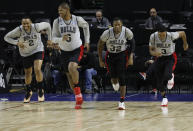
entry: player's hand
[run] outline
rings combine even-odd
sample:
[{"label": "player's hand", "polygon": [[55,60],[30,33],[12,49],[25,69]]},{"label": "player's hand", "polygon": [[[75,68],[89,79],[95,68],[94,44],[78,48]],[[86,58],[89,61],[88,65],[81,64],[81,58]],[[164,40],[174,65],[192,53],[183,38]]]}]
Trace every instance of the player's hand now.
[{"label": "player's hand", "polygon": [[51,40],[48,40],[47,43],[47,47],[49,48],[53,48],[53,44]]},{"label": "player's hand", "polygon": [[86,51],[89,52],[90,48],[90,47],[89,43],[85,43],[84,46],[85,49],[86,47]]},{"label": "player's hand", "polygon": [[132,65],[133,65],[133,53],[131,53],[128,60],[126,64],[127,66]]},{"label": "player's hand", "polygon": [[53,43],[53,48],[57,50],[61,50],[61,48],[60,48],[58,43]]},{"label": "player's hand", "polygon": [[19,48],[24,49],[25,47],[25,46],[22,42],[18,42],[17,45]]},{"label": "player's hand", "polygon": [[187,43],[185,44],[183,44],[184,51],[187,51],[189,47]]},{"label": "player's hand", "polygon": [[156,52],[155,55],[157,57],[161,57],[162,55],[162,53],[158,52]]},{"label": "player's hand", "polygon": [[104,68],[105,67],[105,63],[101,60],[99,60],[99,63],[100,67]]},{"label": "player's hand", "polygon": [[64,35],[62,39],[64,41],[70,40],[69,39],[69,35]]},{"label": "player's hand", "polygon": [[154,60],[149,60],[144,63],[146,64],[153,64],[154,62]]},{"label": "player's hand", "polygon": [[133,65],[133,59],[130,58],[127,62],[127,66],[132,65]]}]

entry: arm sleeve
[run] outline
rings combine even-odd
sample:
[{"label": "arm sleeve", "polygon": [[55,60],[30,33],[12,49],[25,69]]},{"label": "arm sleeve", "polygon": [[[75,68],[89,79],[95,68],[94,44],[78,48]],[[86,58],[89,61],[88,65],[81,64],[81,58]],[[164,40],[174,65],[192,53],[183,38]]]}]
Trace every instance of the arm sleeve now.
[{"label": "arm sleeve", "polygon": [[133,53],[135,52],[135,39],[133,38],[129,41],[131,41],[131,45],[130,52]]},{"label": "arm sleeve", "polygon": [[129,47],[130,49],[129,48],[130,52],[134,53],[135,49],[135,42],[133,34],[131,30],[127,28],[126,29],[126,37],[129,41],[130,39],[130,45]]},{"label": "arm sleeve", "polygon": [[59,31],[59,28],[58,21],[56,18],[53,23],[52,36],[52,41],[55,43],[60,43],[62,41],[62,37]]},{"label": "arm sleeve", "polygon": [[180,37],[179,32],[171,32],[171,36],[172,40],[175,40],[179,38]]},{"label": "arm sleeve", "polygon": [[49,23],[45,22],[43,22],[35,24],[37,31],[40,32],[42,30],[46,30],[46,32],[48,36],[48,40],[51,40],[51,27]]},{"label": "arm sleeve", "polygon": [[5,35],[4,40],[9,43],[14,45],[18,45],[16,44],[20,41],[16,40],[16,38],[20,37],[21,33],[20,28],[18,27],[13,30],[9,32]]},{"label": "arm sleeve", "polygon": [[111,31],[108,30],[104,31],[100,38],[103,42],[106,42],[110,36],[110,32]]},{"label": "arm sleeve", "polygon": [[78,26],[82,28],[83,28],[84,35],[85,41],[85,43],[90,43],[90,37],[89,26],[87,22],[81,17],[77,17]]}]

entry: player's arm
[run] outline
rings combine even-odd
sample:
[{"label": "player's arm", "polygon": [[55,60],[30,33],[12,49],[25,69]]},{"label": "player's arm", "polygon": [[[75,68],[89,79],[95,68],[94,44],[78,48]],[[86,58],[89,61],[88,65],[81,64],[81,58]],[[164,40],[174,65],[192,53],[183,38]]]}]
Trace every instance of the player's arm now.
[{"label": "player's arm", "polygon": [[149,51],[152,56],[159,57],[163,55],[159,52],[156,52],[156,48],[153,46],[149,46]]},{"label": "player's arm", "polygon": [[15,45],[17,45],[19,41],[19,40],[15,38],[19,38],[21,33],[20,29],[18,28],[20,27],[16,27],[15,29],[9,32],[4,36],[4,40],[9,43]]},{"label": "player's arm", "polygon": [[[188,46],[189,47],[187,42],[186,35],[184,31],[180,31],[178,32],[179,34],[179,38],[182,38],[183,42],[183,47],[185,51],[188,50]],[[174,33],[174,35],[175,35],[175,34]],[[177,35],[177,34],[176,33],[176,35]],[[176,38],[177,38],[177,37],[176,36]]]},{"label": "player's arm", "polygon": [[152,56],[159,57],[162,55],[160,52],[156,52],[155,44],[153,38],[154,40],[154,36],[153,33],[150,37],[149,44],[149,51]]},{"label": "player's arm", "polygon": [[135,49],[135,41],[132,31],[127,28],[126,29],[126,34],[128,41],[129,39],[131,43],[130,50],[130,54],[129,59],[127,65],[133,65],[133,57]]},{"label": "player's arm", "polygon": [[20,41],[16,38],[19,38],[21,34],[21,31],[19,27],[16,27],[15,29],[9,32],[4,36],[4,40],[9,43],[15,45],[17,45],[19,48],[24,49],[25,47],[23,43],[23,42]]},{"label": "player's arm", "polygon": [[87,49],[88,52],[89,50],[90,36],[89,27],[88,23],[81,17],[77,17],[78,26],[82,28],[83,28],[85,43],[85,45],[84,45]]},{"label": "player's arm", "polygon": [[52,34],[52,39],[53,43],[60,43],[63,39],[59,31],[59,28],[58,19],[55,19],[53,23]]},{"label": "player's arm", "polygon": [[38,32],[40,32],[42,30],[46,30],[46,34],[48,35],[48,40],[51,40],[51,27],[49,23],[46,22],[43,22],[35,24],[35,26]]}]

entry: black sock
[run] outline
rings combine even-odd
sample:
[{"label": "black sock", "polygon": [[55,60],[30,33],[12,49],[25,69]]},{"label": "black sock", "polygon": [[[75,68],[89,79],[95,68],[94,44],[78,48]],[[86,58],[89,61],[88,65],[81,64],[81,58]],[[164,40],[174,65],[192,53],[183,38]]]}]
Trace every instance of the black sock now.
[{"label": "black sock", "polygon": [[165,98],[167,98],[165,93],[162,97]]},{"label": "black sock", "polygon": [[29,92],[33,89],[31,89],[31,84],[29,84],[25,86],[25,90],[28,92]]},{"label": "black sock", "polygon": [[76,87],[80,87],[80,86],[79,82],[78,84],[74,84],[75,89]]},{"label": "black sock", "polygon": [[43,90],[43,81],[39,82],[37,82],[37,88],[41,90],[42,88]]},{"label": "black sock", "polygon": [[120,102],[124,102],[124,97],[120,97]]}]

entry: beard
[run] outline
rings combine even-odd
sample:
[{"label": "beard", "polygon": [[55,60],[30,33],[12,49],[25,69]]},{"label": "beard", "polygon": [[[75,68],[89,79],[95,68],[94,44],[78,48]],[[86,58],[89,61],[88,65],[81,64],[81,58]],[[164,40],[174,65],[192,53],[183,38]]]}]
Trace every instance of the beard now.
[{"label": "beard", "polygon": [[151,19],[154,20],[156,19],[156,16],[151,16]]}]

